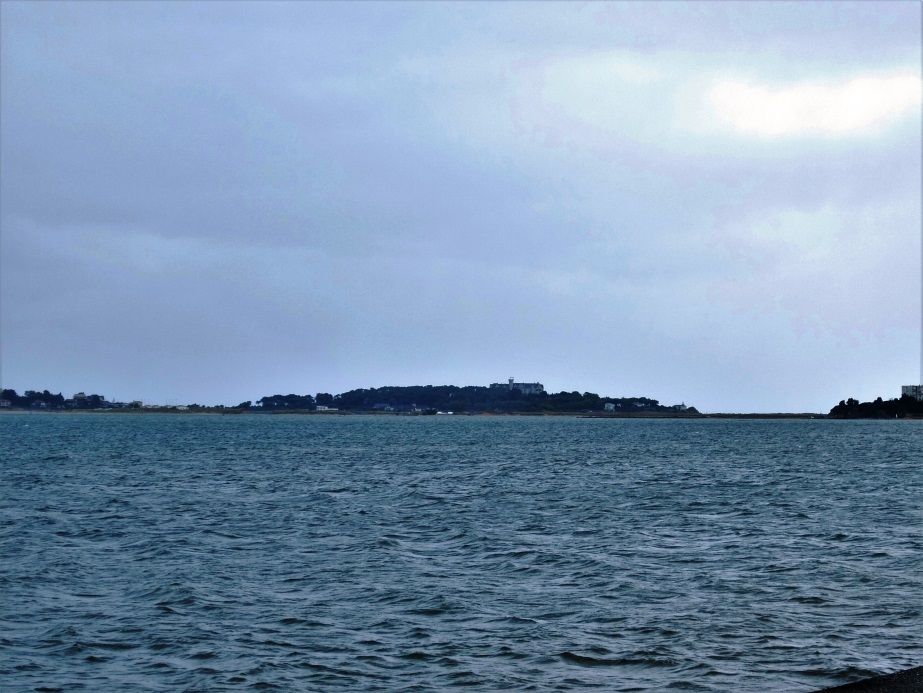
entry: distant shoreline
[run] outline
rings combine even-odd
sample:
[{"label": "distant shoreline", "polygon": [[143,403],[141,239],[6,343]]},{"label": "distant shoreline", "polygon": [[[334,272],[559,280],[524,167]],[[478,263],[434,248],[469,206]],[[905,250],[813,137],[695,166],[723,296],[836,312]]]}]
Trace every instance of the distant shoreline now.
[{"label": "distant shoreline", "polygon": [[[0,414],[16,414],[71,415],[100,414],[110,415],[123,414],[135,416],[148,414],[159,415],[167,414],[180,415],[241,415],[272,416],[287,415],[329,417],[335,416],[416,417],[427,417],[432,415],[415,414],[402,412],[358,411],[319,411],[310,410],[258,411],[235,409],[203,408],[195,410],[180,410],[168,408],[133,409],[84,409],[62,410],[6,408],[0,410]],[[639,412],[487,412],[453,412],[451,416],[468,417],[564,417],[591,419],[760,419],[768,420],[789,419],[830,419],[825,413],[721,413]]]},{"label": "distant shoreline", "polygon": [[772,413],[703,413],[693,414],[658,412],[628,412],[624,413],[597,413],[581,415],[585,418],[672,418],[695,419],[824,419],[828,418],[826,414],[818,413],[786,413],[782,412]]}]

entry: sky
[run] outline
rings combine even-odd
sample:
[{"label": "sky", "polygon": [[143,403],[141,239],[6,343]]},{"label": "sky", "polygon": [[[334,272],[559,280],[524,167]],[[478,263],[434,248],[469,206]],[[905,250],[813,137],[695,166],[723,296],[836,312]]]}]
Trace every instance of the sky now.
[{"label": "sky", "polygon": [[843,398],[892,398],[921,375],[921,6],[908,2],[307,3],[2,2],[0,13],[0,374],[3,387],[89,393],[153,403],[231,404],[276,393],[342,392],[353,388],[419,384],[482,385],[512,377],[562,390],[685,402],[705,411],[826,411]]}]

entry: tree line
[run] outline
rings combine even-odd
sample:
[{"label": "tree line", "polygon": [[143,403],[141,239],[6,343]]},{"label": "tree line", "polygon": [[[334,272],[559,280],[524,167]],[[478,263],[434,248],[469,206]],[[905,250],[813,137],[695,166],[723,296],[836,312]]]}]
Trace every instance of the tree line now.
[{"label": "tree line", "polygon": [[880,396],[872,402],[860,402],[853,398],[842,401],[831,409],[828,416],[832,418],[840,418],[844,419],[861,418],[883,419],[888,418],[918,418],[923,417],[923,402],[905,394],[899,399],[883,400]]},{"label": "tree line", "polygon": [[16,390],[10,389],[3,389],[0,393],[0,400],[5,400],[9,402],[12,407],[27,408],[39,407],[46,408],[64,408],[65,404],[68,400],[60,393],[54,394],[47,390],[39,391],[27,390],[23,395],[19,395]]},{"label": "tree line", "polygon": [[660,405],[658,400],[645,397],[618,398],[602,397],[595,393],[578,391],[553,393],[523,394],[519,389],[495,388],[480,386],[392,386],[356,389],[335,395],[320,392],[316,395],[277,394],[260,398],[258,404],[263,410],[283,410],[312,409],[319,405],[350,411],[369,411],[438,410],[460,412],[550,412],[601,411],[610,403],[620,412],[669,411],[671,407]]},{"label": "tree line", "polygon": [[[592,392],[564,391],[552,393],[523,394],[519,389],[495,388],[480,386],[427,385],[423,386],[392,386],[354,389],[337,395],[321,392],[313,394],[275,394],[241,402],[235,406],[204,407],[198,404],[190,404],[183,407],[165,407],[169,409],[222,409],[280,411],[314,410],[320,406],[355,412],[366,411],[383,411],[433,413],[437,411],[517,413],[600,412],[610,403],[614,412],[669,412],[675,407],[663,406],[655,399],[644,397],[604,397]],[[60,393],[28,390],[22,395],[11,389],[3,389],[0,398],[16,408],[72,409],[128,408],[141,406],[139,402],[130,403],[110,402],[96,393],[67,399]],[[695,413],[695,408],[690,408],[686,412]]]}]

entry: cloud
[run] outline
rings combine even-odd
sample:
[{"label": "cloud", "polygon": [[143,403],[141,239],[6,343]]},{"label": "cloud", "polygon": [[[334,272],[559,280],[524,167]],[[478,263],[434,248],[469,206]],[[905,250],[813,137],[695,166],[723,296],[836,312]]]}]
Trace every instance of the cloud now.
[{"label": "cloud", "polygon": [[910,71],[884,75],[864,75],[840,82],[807,82],[779,88],[775,88],[744,81],[731,80],[718,82],[708,91],[707,98],[714,113],[724,123],[741,132],[770,137],[817,135],[841,136],[858,134],[886,126],[914,114],[918,115],[921,101],[921,79]]},{"label": "cloud", "polygon": [[[429,382],[477,383],[512,374],[560,388],[653,396],[709,408],[825,408],[844,396],[875,397],[917,368],[919,276],[919,79],[919,7],[911,3],[614,3],[572,5],[399,5],[3,3],[1,237],[3,374],[14,387],[98,388],[109,395],[200,398],[230,402],[278,391],[337,391],[358,386]],[[771,136],[759,117],[789,124]]]}]

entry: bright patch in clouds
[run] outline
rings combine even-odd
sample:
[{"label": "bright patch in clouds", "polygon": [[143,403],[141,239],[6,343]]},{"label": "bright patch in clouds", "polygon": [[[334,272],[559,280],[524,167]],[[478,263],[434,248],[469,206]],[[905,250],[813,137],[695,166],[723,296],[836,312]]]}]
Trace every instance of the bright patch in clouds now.
[{"label": "bright patch in clouds", "polygon": [[918,111],[921,101],[921,79],[912,73],[904,72],[881,76],[863,76],[839,83],[805,83],[783,88],[772,88],[741,81],[724,81],[713,86],[708,95],[710,104],[719,117],[739,131],[765,136],[787,136],[808,134],[847,135],[890,123]]}]

